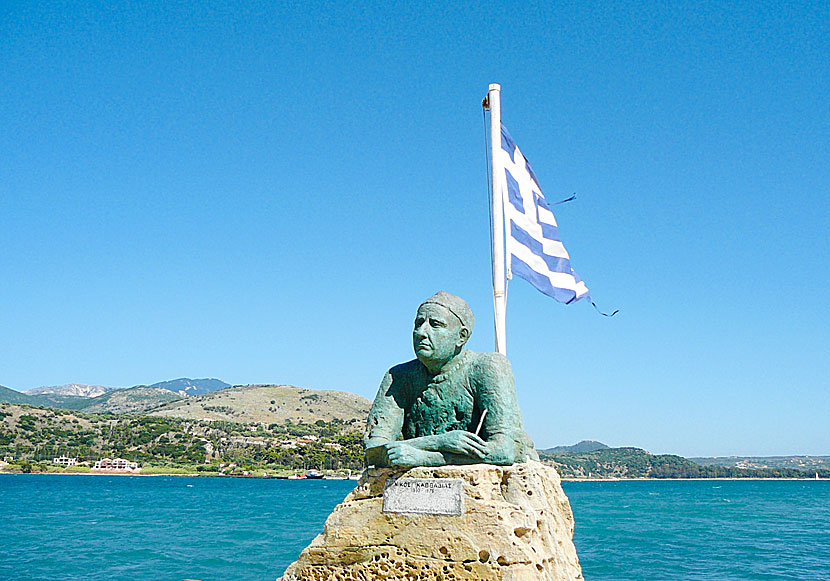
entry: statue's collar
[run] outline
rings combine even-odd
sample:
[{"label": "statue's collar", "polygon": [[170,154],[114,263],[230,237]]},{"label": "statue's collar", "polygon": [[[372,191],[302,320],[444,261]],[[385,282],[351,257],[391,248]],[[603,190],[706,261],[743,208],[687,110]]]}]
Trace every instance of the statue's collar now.
[{"label": "statue's collar", "polygon": [[465,365],[469,358],[469,351],[465,349],[454,358],[449,367],[445,368],[442,372],[434,376],[430,382],[432,384],[440,383],[450,378],[464,365]]}]

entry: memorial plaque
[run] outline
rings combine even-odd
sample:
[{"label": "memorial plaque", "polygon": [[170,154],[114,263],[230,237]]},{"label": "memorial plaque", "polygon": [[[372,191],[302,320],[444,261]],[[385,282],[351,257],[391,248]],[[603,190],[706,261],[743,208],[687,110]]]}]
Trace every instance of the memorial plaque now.
[{"label": "memorial plaque", "polygon": [[445,515],[458,516],[463,515],[463,488],[461,479],[439,479],[402,478],[387,481],[384,490],[383,512]]}]

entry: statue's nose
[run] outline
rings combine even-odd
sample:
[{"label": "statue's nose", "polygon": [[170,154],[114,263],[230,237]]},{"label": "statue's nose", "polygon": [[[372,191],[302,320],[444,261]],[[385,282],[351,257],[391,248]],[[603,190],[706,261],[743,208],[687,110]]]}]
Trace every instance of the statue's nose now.
[{"label": "statue's nose", "polygon": [[414,332],[416,336],[420,338],[425,337],[427,336],[426,329],[426,325],[425,323],[415,328]]}]

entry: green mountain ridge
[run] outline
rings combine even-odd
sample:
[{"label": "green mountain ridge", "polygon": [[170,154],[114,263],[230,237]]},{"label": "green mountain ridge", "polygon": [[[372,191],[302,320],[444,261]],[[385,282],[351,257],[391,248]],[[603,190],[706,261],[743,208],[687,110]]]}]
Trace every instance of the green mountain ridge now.
[{"label": "green mountain ridge", "polygon": [[38,395],[31,395],[14,390],[0,385],[0,403],[7,403],[23,405],[63,408],[66,409],[77,409],[83,406],[83,402],[89,399],[84,397],[76,396],[68,396],[48,394]]},{"label": "green mountain ridge", "polygon": [[0,403],[22,404],[31,405],[39,405],[41,404],[32,403],[35,399],[34,397],[11,389],[4,386],[0,385]]},{"label": "green mountain ridge", "polygon": [[574,445],[566,446],[557,446],[539,451],[549,454],[568,453],[579,453],[590,452],[609,448],[609,446],[600,442],[592,440],[583,440]]},{"label": "green mountain ridge", "polygon": [[830,478],[830,467],[816,470],[812,468],[808,470],[782,467],[778,468],[743,468],[731,466],[701,465],[680,456],[667,454],[654,455],[645,450],[631,447],[605,449],[582,453],[549,453],[541,450],[540,457],[544,463],[554,466],[563,478],[618,478],[622,479],[653,478],[659,479],[670,478],[686,479],[691,478],[810,478],[817,472],[821,478]]}]

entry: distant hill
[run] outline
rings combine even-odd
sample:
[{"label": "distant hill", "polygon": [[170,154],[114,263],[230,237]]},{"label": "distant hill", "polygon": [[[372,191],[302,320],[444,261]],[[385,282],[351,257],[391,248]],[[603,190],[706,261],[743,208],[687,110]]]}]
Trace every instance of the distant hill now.
[{"label": "distant hill", "polygon": [[679,474],[700,469],[701,467],[679,456],[667,455],[655,456],[640,448],[627,447],[623,448],[608,448],[581,453],[552,453],[540,452],[540,457],[547,463],[554,465],[563,477],[580,478],[648,478],[671,477],[665,474]]},{"label": "distant hill", "polygon": [[66,396],[85,397],[89,398],[99,396],[114,390],[121,389],[121,388],[96,385],[91,385],[73,383],[69,384],[54,386],[47,386],[30,389],[23,392],[29,395],[35,396],[42,395],[51,395]]},{"label": "distant hill", "polygon": [[31,402],[34,401],[32,397],[28,395],[0,385],[0,403],[23,404],[34,405],[38,405]]},{"label": "distant hill", "polygon": [[539,451],[548,454],[571,453],[582,453],[596,451],[610,448],[606,444],[596,441],[588,440],[584,440],[570,446],[559,446]]},{"label": "distant hill", "polygon": [[38,395],[28,396],[32,399],[27,404],[38,407],[48,407],[64,409],[77,410],[84,408],[94,398],[80,396],[64,395],[42,394],[44,395]]},{"label": "distant hill", "polygon": [[[94,398],[123,388],[72,383],[58,386],[49,386],[34,388],[21,393],[26,396],[39,397],[46,396],[46,399],[11,401],[11,399],[19,399],[16,392],[8,396],[8,403],[28,403],[32,405],[43,405],[51,407],[67,407],[71,409],[80,409],[71,399],[65,402],[59,398],[67,397],[75,397]],[[231,387],[231,385],[219,379],[209,378],[199,379],[181,378],[157,383],[147,386],[133,386],[164,389],[185,397],[205,394]],[[68,402],[67,406],[62,405]]]},{"label": "distant hill", "polygon": [[311,424],[319,420],[329,422],[336,419],[357,425],[362,429],[371,406],[371,401],[358,395],[339,391],[319,391],[284,385],[249,385],[230,388],[203,395],[188,398],[168,404],[161,408],[153,411],[151,415],[195,419],[206,419],[240,422],[284,423],[288,421]]},{"label": "distant hill", "polygon": [[231,385],[221,380],[211,378],[199,379],[181,378],[179,379],[160,382],[151,385],[150,387],[165,389],[173,392],[183,397],[202,395],[225,389],[231,387]]},{"label": "distant hill", "polygon": [[259,422],[283,424],[287,422],[312,424],[320,420],[327,422],[338,420],[362,429],[372,403],[363,397],[340,391],[318,391],[283,385],[253,385],[232,387],[219,379],[196,379],[182,378],[146,386],[137,386],[126,389],[111,389],[100,395],[89,397],[78,395],[61,395],[55,391],[82,393],[84,389],[44,390],[35,395],[0,387],[0,403],[6,403],[66,409],[91,413],[140,414],[152,411],[154,415],[198,420],[204,418],[237,422]]},{"label": "distant hill", "polygon": [[97,413],[141,413],[169,402],[181,399],[181,396],[167,390],[142,386],[126,389],[118,389],[109,391],[96,397],[89,397],[51,394],[31,395],[19,392],[0,386],[0,403],[8,403],[26,405],[34,407],[46,407]]},{"label": "distant hill", "polygon": [[131,388],[112,391],[97,397],[87,399],[85,405],[79,409],[87,413],[136,414],[146,412],[170,402],[182,399],[182,396],[165,389],[143,386],[139,386]]},{"label": "distant hill", "polygon": [[0,385],[0,403],[7,403],[25,405],[29,405],[35,407],[41,406],[50,407],[64,407],[75,410],[77,401],[84,400],[87,398],[79,398],[71,396],[45,395],[31,395],[4,387]]},{"label": "distant hill", "polygon": [[689,460],[703,466],[714,466],[731,467],[743,469],[778,469],[782,468],[804,470],[808,471],[813,470],[830,469],[830,456],[787,456],[753,457],[731,456],[729,457],[699,457],[689,458]]},{"label": "distant hill", "polygon": [[701,465],[676,455],[653,455],[645,450],[630,448],[609,448],[583,453],[563,453],[551,454],[540,451],[540,456],[544,462],[555,467],[562,477],[569,478],[769,478],[811,478],[817,471],[822,478],[830,475],[830,470],[807,470],[791,468],[742,468],[726,466]]}]

